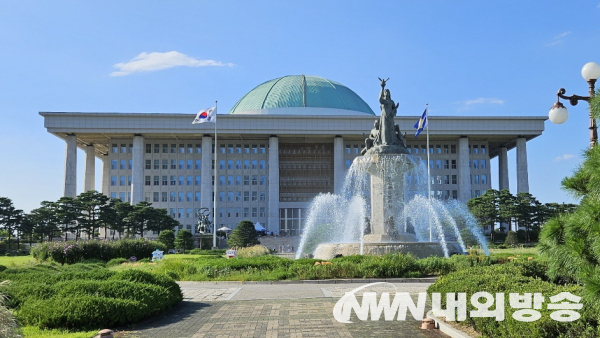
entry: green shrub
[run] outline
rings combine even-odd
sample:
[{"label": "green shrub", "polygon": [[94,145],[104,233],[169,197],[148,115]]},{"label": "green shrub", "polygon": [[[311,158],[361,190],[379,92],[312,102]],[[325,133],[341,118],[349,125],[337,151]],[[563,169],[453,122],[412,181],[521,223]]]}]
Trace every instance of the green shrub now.
[{"label": "green shrub", "polygon": [[168,248],[166,249],[171,249],[175,248],[174,241],[175,243],[175,235],[173,231],[171,230],[164,230],[162,231],[161,231],[157,239],[159,243],[160,242],[162,243]]},{"label": "green shrub", "polygon": [[124,263],[128,262],[128,259],[122,258],[115,258],[110,260],[106,263],[106,267],[110,267],[120,265]]},{"label": "green shrub", "polygon": [[232,232],[232,233],[228,240],[228,245],[232,248],[239,248],[248,247],[260,244],[257,231],[255,229],[254,223],[248,220],[242,220]]},{"label": "green shrub", "polygon": [[203,250],[198,248],[194,248],[188,252],[188,254],[201,255],[207,255],[220,256],[225,255],[226,251],[227,250],[222,249],[208,250]]},{"label": "green shrub", "polygon": [[509,231],[506,237],[504,244],[507,246],[514,246],[518,244],[519,242],[518,238],[517,233],[513,231]]},{"label": "green shrub", "polygon": [[41,328],[63,328],[86,329],[96,329],[100,327],[110,327],[118,325],[123,325],[136,322],[142,319],[147,312],[147,305],[139,301],[128,299],[119,299],[85,295],[84,296],[64,297],[57,297],[46,299],[31,300],[23,304],[18,314],[18,318],[23,324],[39,326]]},{"label": "green shrub", "polygon": [[[465,292],[467,301],[467,311],[475,309],[469,300],[472,294],[477,292],[500,293],[505,293],[504,307],[505,319],[501,321],[488,317],[481,318],[468,316],[465,323],[473,327],[485,337],[581,337],[587,336],[592,337],[587,327],[596,330],[597,316],[592,310],[591,306],[584,304],[583,310],[578,310],[582,317],[574,322],[566,323],[555,321],[549,317],[552,310],[546,310],[545,305],[549,302],[548,297],[553,296],[561,292],[569,292],[576,295],[581,295],[581,288],[577,286],[559,286],[527,275],[539,269],[535,262],[525,262],[516,264],[511,263],[486,266],[477,266],[457,271],[441,277],[427,289],[429,293],[441,293],[442,308],[446,307],[445,294],[453,292]],[[540,319],[534,322],[521,322],[512,318],[512,314],[518,310],[509,306],[509,294],[511,293],[541,293],[546,297],[543,309],[539,310],[542,315]]]},{"label": "green shrub", "polygon": [[256,246],[241,248],[237,250],[237,257],[241,258],[256,257],[267,255],[270,255],[270,250],[267,248],[263,246],[259,245],[254,245]]}]

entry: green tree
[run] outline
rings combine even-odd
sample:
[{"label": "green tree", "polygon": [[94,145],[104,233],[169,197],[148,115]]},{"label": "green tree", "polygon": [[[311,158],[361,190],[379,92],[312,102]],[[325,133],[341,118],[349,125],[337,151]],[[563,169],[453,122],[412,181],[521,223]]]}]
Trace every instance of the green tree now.
[{"label": "green tree", "polygon": [[21,222],[24,216],[22,210],[16,209],[13,205],[12,201],[8,198],[0,197],[0,227],[7,232],[9,249],[10,249],[11,239],[15,230]]},{"label": "green tree", "polygon": [[[545,224],[540,235],[540,241],[537,247],[548,262],[548,275],[553,278],[564,281],[572,281],[583,284],[584,291],[583,295],[589,304],[596,307],[596,311],[600,310],[600,170],[600,146],[595,145],[585,152],[584,161],[571,177],[565,178],[562,182],[563,187],[575,196],[581,199],[580,205],[574,212],[560,214]],[[596,94],[591,103],[593,118],[600,119],[600,95]]]},{"label": "green tree", "polygon": [[238,224],[236,229],[234,229],[228,241],[228,245],[231,247],[247,247],[260,244],[258,238],[258,234],[253,223],[247,220],[243,220]]},{"label": "green tree", "polygon": [[479,197],[473,198],[468,201],[467,205],[470,211],[479,223],[484,229],[489,227],[491,235],[491,241],[494,242],[494,231],[495,225],[499,218],[498,211],[498,202],[499,204],[498,196],[499,192],[493,189],[489,189]]},{"label": "green tree", "polygon": [[77,234],[79,231],[79,227],[77,221],[80,217],[81,209],[79,202],[75,198],[69,197],[61,197],[53,206],[55,210],[57,219],[60,224],[66,241],[68,238],[68,233],[73,232]]},{"label": "green tree", "polygon": [[58,220],[54,202],[42,201],[40,207],[32,210],[29,215],[29,221],[31,221],[33,226],[32,231],[34,235],[42,241],[43,241],[46,236],[50,241],[54,238],[61,235],[61,232],[59,227],[60,221]]},{"label": "green tree", "polygon": [[498,198],[498,215],[501,222],[501,228],[503,224],[507,224],[507,231],[513,231],[512,222],[516,215],[516,200],[515,196],[511,194],[509,190],[504,189],[499,191]]},{"label": "green tree", "polygon": [[514,231],[509,231],[506,237],[505,241],[505,245],[510,246],[514,246],[518,244],[518,237],[516,232]]},{"label": "green tree", "polygon": [[175,235],[173,231],[171,230],[164,230],[160,232],[160,233],[157,240],[162,243],[166,245],[168,249],[173,249],[175,246]]},{"label": "green tree", "polygon": [[190,231],[186,230],[179,230],[177,233],[174,244],[176,249],[182,249],[184,254],[186,250],[191,250],[193,247],[193,236]]},{"label": "green tree", "polygon": [[102,222],[102,213],[107,207],[109,198],[105,195],[97,191],[93,190],[84,192],[78,195],[74,200],[79,204],[80,210],[78,223],[80,223],[82,231],[88,235],[88,239],[90,239],[98,232]]}]

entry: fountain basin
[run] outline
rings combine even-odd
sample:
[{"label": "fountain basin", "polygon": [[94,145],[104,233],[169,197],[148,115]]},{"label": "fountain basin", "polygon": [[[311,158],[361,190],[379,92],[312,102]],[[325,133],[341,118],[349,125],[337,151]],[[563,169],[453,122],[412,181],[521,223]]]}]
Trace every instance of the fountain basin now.
[{"label": "fountain basin", "polygon": [[[439,242],[404,242],[374,243],[366,242],[362,244],[363,248],[362,255],[382,255],[390,253],[409,253],[418,258],[426,258],[431,256],[444,257],[444,252]],[[328,244],[319,244],[314,252],[314,258],[326,260],[336,257],[338,255],[348,256],[361,254],[361,243],[341,243],[335,244],[332,243]],[[455,242],[446,243],[448,247],[448,251],[450,255],[455,254],[464,254],[459,244]]]}]

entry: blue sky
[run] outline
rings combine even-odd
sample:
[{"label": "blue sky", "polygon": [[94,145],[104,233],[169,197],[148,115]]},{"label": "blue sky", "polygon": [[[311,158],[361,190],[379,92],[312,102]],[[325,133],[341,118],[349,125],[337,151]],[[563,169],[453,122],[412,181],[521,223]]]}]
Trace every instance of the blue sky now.
[{"label": "blue sky", "polygon": [[[29,211],[45,200],[56,200],[61,196],[64,172],[64,142],[45,131],[40,111],[195,113],[219,100],[219,113],[225,113],[247,92],[262,82],[281,76],[298,74],[317,75],[342,83],[352,89],[377,111],[378,77],[390,77],[388,86],[400,106],[398,114],[418,116],[428,102],[432,124],[436,115],[480,116],[545,116],[556,99],[556,91],[563,86],[568,94],[587,95],[587,85],[580,75],[581,66],[590,61],[600,62],[600,1],[579,1],[569,6],[563,1],[281,1],[218,1],[0,1],[0,196],[10,197],[17,208]],[[569,120],[560,126],[546,122],[544,135],[528,142],[530,191],[542,202],[575,202],[560,188],[560,181],[577,167],[589,142],[587,108],[585,103],[572,107],[565,102],[570,112]],[[515,150],[508,152],[511,191],[516,191]],[[79,151],[79,190],[83,185],[83,154]],[[492,162],[493,187],[497,188],[497,163]]]}]

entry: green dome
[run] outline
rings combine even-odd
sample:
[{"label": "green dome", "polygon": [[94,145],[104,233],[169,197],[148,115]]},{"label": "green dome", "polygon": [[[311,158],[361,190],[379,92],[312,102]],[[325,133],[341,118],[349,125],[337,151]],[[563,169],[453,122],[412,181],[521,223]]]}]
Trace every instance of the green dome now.
[{"label": "green dome", "polygon": [[314,114],[354,114],[358,113],[375,115],[371,108],[353,91],[340,83],[316,76],[292,75],[274,79],[259,85],[250,91],[236,103],[229,113],[231,114],[242,113],[283,114],[294,114],[298,109],[282,109],[272,110],[278,108],[328,108],[314,110]]}]

